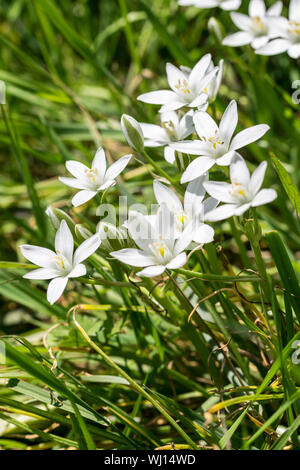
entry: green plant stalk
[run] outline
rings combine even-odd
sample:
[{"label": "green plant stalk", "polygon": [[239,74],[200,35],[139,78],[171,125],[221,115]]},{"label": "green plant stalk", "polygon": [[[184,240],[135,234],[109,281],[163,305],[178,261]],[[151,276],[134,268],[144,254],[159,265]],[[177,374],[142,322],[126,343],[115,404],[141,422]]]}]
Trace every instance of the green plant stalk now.
[{"label": "green plant stalk", "polygon": [[177,423],[165,410],[155,399],[138,384],[122,369],[112,360],[105,353],[98,345],[93,342],[85,331],[74,317],[74,322],[76,326],[89,345],[97,352],[98,352],[108,365],[114,369],[124,378],[128,381],[135,390],[146,398],[165,418],[182,437],[193,449],[197,450],[197,446]]},{"label": "green plant stalk", "polygon": [[185,276],[187,276],[191,278],[195,278],[199,279],[203,281],[219,281],[227,283],[238,282],[261,282],[260,278],[257,277],[252,275],[236,276],[226,276],[207,273],[201,273],[188,270],[179,268],[180,269],[173,270],[176,272]]},{"label": "green plant stalk", "polygon": [[124,20],[125,24],[124,29],[128,45],[129,50],[133,61],[136,67],[137,74],[138,73],[140,73],[141,69],[141,64],[139,56],[136,49],[135,44],[133,32],[130,24],[128,20],[128,12],[127,7],[126,0],[119,0],[119,4],[122,16]]},{"label": "green plant stalk", "polygon": [[162,169],[160,165],[153,160],[145,150],[140,154],[147,160],[147,162],[153,167],[157,173],[163,177],[168,181],[170,181],[173,185],[177,189],[182,193],[183,191],[181,186]]}]

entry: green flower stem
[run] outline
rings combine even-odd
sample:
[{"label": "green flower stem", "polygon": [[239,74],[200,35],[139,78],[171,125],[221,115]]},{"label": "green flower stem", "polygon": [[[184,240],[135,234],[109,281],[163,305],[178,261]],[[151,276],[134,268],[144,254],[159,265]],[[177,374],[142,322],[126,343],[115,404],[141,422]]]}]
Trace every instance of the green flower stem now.
[{"label": "green flower stem", "polygon": [[262,289],[266,299],[269,302],[271,302],[271,294],[269,285],[268,280],[268,276],[264,261],[262,255],[260,247],[261,232],[261,228],[258,220],[256,212],[254,208],[252,208],[252,213],[253,219],[246,222],[245,227],[247,236],[251,245],[254,254],[255,260],[257,266],[258,272],[261,278],[260,280],[263,280],[262,285]]},{"label": "green flower stem", "polygon": [[74,313],[73,317],[75,325],[89,345],[97,352],[98,352],[108,365],[117,371],[122,377],[128,381],[130,385],[156,408],[182,437],[193,449],[197,450],[197,446],[192,440],[185,432],[177,423],[166,411],[157,400],[155,400],[145,389],[137,383],[122,369],[96,344],[92,341],[86,332],[81,326],[76,319],[75,315]]},{"label": "green flower stem", "polygon": [[202,273],[191,271],[184,269],[179,268],[181,269],[177,269],[174,271],[185,276],[188,276],[192,278],[196,278],[201,280],[204,281],[220,281],[225,283],[240,282],[260,282],[261,280],[260,278],[252,275],[230,276],[217,275],[217,274]]},{"label": "green flower stem", "polygon": [[166,179],[166,180],[171,182],[174,187],[176,187],[180,193],[183,193],[183,190],[179,183],[177,183],[174,179],[170,177],[170,175],[163,170],[160,165],[153,160],[148,154],[145,150],[140,154],[147,160],[147,162],[153,167],[157,173]]},{"label": "green flower stem", "polygon": [[77,280],[82,283],[86,284],[95,285],[101,285],[115,287],[121,287],[134,288],[138,289],[138,286],[132,283],[127,282],[115,281],[109,281],[111,280],[93,278],[93,279],[82,277],[78,277]]}]

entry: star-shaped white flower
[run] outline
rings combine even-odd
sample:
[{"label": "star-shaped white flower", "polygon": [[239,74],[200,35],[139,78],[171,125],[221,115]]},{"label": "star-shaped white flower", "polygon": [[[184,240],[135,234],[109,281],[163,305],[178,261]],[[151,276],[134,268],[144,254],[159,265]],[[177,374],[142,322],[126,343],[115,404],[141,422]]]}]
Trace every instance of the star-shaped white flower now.
[{"label": "star-shaped white flower", "polygon": [[75,178],[63,177],[59,177],[60,181],[68,186],[81,190],[72,198],[72,204],[77,207],[85,203],[94,197],[99,191],[103,191],[113,185],[117,176],[122,172],[129,162],[131,155],[125,155],[115,162],[108,168],[107,167],[105,152],[101,146],[97,151],[93,160],[91,168],[88,167],[80,162],[71,160],[66,162],[66,168]]},{"label": "star-shaped white flower", "polygon": [[241,4],[241,0],[178,0],[178,4],[182,6],[194,6],[198,8],[210,8],[219,7],[224,10],[229,11],[235,10],[239,8]]},{"label": "star-shaped white flower", "polygon": [[137,211],[128,219],[127,224],[128,230],[131,237],[135,242],[139,249],[127,248],[116,251],[110,253],[113,257],[128,265],[136,267],[144,267],[136,275],[147,277],[154,277],[160,275],[167,269],[176,269],[181,267],[187,262],[187,256],[185,252],[192,239],[192,234],[189,227],[183,231],[179,238],[175,238],[175,222],[174,213],[169,211],[167,205],[163,203],[155,217],[150,219]]},{"label": "star-shaped white flower", "polygon": [[184,139],[194,132],[193,114],[193,110],[191,110],[180,119],[178,115],[175,111],[166,112],[161,114],[161,126],[145,123],[140,123],[141,128],[145,139],[144,144],[147,147],[165,147],[164,152],[164,156],[167,161],[172,164],[175,160],[175,150],[169,146],[170,143],[176,141],[180,141]]},{"label": "star-shaped white flower", "polygon": [[221,166],[228,166],[231,162],[237,150],[261,138],[269,129],[269,125],[263,124],[250,127],[238,133],[232,138],[238,122],[237,104],[233,99],[226,109],[218,126],[208,113],[200,111],[195,113],[194,118],[195,128],[200,140],[186,141],[170,144],[171,147],[180,152],[187,153],[193,155],[201,155],[191,162],[183,174],[181,179],[181,183],[185,183],[194,180],[208,171],[215,163]]},{"label": "star-shaped white flower", "polygon": [[209,213],[207,217],[208,221],[217,221],[226,219],[234,215],[240,216],[251,207],[255,207],[272,202],[277,196],[276,191],[272,189],[261,189],[267,165],[265,161],[260,164],[253,173],[251,177],[246,164],[243,158],[239,156],[230,166],[230,175],[231,183],[212,181],[205,182],[204,186],[207,192],[213,197],[225,203],[225,204],[218,207]]},{"label": "star-shaped white flower", "polygon": [[267,56],[279,54],[286,51],[291,58],[300,58],[300,0],[291,0],[289,7],[289,19],[281,17],[272,20],[274,29],[277,33],[278,38],[271,41],[267,44],[257,50],[256,53]]},{"label": "star-shaped white flower", "polygon": [[206,53],[197,63],[192,70],[186,67],[178,68],[168,62],[166,66],[167,77],[169,85],[172,90],[160,90],[147,93],[140,95],[137,99],[143,102],[162,105],[160,112],[172,111],[177,110],[183,107],[198,108],[206,109],[208,99],[207,88],[211,81],[217,74],[218,68],[216,67],[208,71],[211,63],[211,55]]},{"label": "star-shaped white flower", "polygon": [[255,49],[265,46],[271,37],[276,37],[276,27],[274,30],[274,25],[272,19],[279,16],[281,14],[282,6],[281,0],[277,2],[266,11],[264,0],[250,0],[249,7],[249,16],[235,12],[231,13],[231,18],[234,23],[241,31],[228,36],[223,41],[224,45],[236,47],[250,44]]},{"label": "star-shaped white flower", "polygon": [[153,187],[156,199],[159,205],[165,203],[170,211],[174,213],[175,221],[175,237],[180,237],[183,231],[189,227],[192,233],[191,236],[193,241],[198,244],[203,244],[212,242],[214,237],[214,232],[213,228],[206,224],[204,222],[209,212],[213,210],[219,202],[211,197],[203,201],[206,191],[202,183],[208,180],[208,175],[204,175],[188,184],[184,197],[184,203],[182,204],[179,197],[169,188],[155,179]]},{"label": "star-shaped white flower", "polygon": [[48,286],[47,295],[47,300],[52,304],[57,301],[62,294],[67,284],[69,278],[74,278],[82,276],[86,274],[86,268],[82,262],[90,256],[97,250],[101,242],[98,233],[83,242],[76,250],[73,255],[74,243],[72,234],[65,220],[62,221],[56,234],[55,241],[55,252],[49,249],[42,247],[30,245],[25,245],[19,246],[24,257],[41,268],[32,271],[23,276],[27,279],[46,280],[52,279]]}]

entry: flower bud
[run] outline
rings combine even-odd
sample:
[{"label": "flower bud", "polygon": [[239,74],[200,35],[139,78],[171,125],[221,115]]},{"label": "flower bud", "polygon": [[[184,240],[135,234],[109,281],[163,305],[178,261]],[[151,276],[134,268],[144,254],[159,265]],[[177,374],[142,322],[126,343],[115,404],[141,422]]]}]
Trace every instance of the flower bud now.
[{"label": "flower bud", "polygon": [[67,213],[60,209],[53,207],[49,206],[45,211],[51,222],[53,226],[56,231],[58,229],[62,220],[66,221],[73,234],[74,232],[74,223],[70,216]]},{"label": "flower bud", "polygon": [[126,230],[122,228],[118,228],[114,225],[110,223],[106,222],[99,222],[97,228],[101,241],[101,249],[109,252],[118,250],[124,248],[125,244],[124,242],[127,237]]},{"label": "flower bud", "polygon": [[123,113],[121,120],[121,125],[123,133],[128,143],[133,150],[140,153],[144,151],[144,138],[142,130],[140,124],[132,117]]},{"label": "flower bud", "polygon": [[222,41],[224,37],[224,32],[223,28],[221,24],[216,18],[212,17],[211,17],[208,22],[208,28],[211,33],[215,35],[219,42],[223,42]]},{"label": "flower bud", "polygon": [[80,224],[76,224],[75,227],[75,233],[76,237],[80,243],[81,243],[92,236],[93,235],[84,225]]}]

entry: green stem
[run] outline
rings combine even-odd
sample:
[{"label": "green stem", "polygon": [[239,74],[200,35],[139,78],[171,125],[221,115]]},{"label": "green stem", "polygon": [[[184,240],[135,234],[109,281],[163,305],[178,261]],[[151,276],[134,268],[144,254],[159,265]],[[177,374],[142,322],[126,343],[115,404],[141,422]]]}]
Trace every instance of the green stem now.
[{"label": "green stem", "polygon": [[193,278],[201,279],[203,281],[221,281],[226,283],[239,282],[260,282],[261,280],[260,278],[252,275],[230,276],[217,275],[217,274],[202,273],[191,271],[184,269],[179,268],[181,269],[176,269],[175,272]]},{"label": "green stem", "polygon": [[141,154],[147,161],[156,171],[159,175],[163,176],[166,180],[171,182],[173,186],[177,188],[180,193],[184,192],[183,191],[182,187],[172,178],[171,178],[169,174],[164,171],[159,164],[154,161],[148,154],[145,150],[141,153]]},{"label": "green stem", "polygon": [[197,450],[197,446],[177,423],[166,411],[157,400],[156,400],[145,390],[138,384],[122,369],[112,360],[106,354],[98,345],[93,342],[85,331],[77,321],[74,314],[74,322],[76,326],[84,338],[91,347],[97,352],[98,352],[108,365],[117,371],[122,377],[126,379],[133,388],[145,398],[152,403],[152,404],[166,419],[183,438],[193,449]]}]

